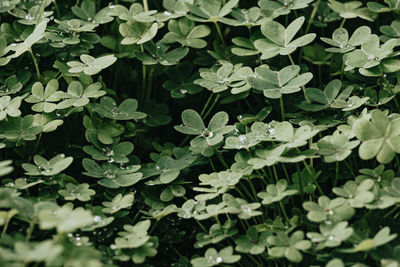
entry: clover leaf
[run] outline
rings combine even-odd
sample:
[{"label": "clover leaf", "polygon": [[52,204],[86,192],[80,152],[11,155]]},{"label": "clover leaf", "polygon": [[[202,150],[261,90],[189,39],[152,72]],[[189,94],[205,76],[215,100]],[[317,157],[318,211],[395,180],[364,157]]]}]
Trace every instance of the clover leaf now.
[{"label": "clover leaf", "polygon": [[339,131],[335,131],[332,135],[328,135],[319,140],[317,144],[318,148],[318,153],[324,156],[324,161],[330,163],[328,162],[342,161],[346,159],[351,153],[353,149],[359,145],[360,141],[356,140],[350,141],[348,137],[344,134],[340,134]]},{"label": "clover leaf", "polygon": [[0,136],[0,137],[4,138],[8,141],[15,142],[17,146],[21,145],[25,141],[35,140],[37,135],[42,132],[42,127],[38,126],[34,124],[34,115],[28,115],[24,117],[11,117],[6,120],[0,122],[0,129],[4,129]]},{"label": "clover leaf", "polygon": [[155,165],[154,163],[148,164],[148,168],[144,168],[141,170],[143,174],[143,178],[146,178],[156,176],[156,180],[147,183],[153,185],[156,183],[161,184],[166,184],[170,183],[176,179],[177,179],[183,169],[188,168],[196,160],[197,156],[189,153],[180,157],[175,159],[170,156],[165,155],[161,156],[157,159]]},{"label": "clover leaf", "polygon": [[339,14],[342,18],[350,19],[359,17],[365,20],[372,21],[376,18],[376,13],[373,12],[366,7],[360,7],[362,6],[362,2],[358,1],[350,1],[343,3],[333,0],[329,0],[328,6],[334,11]]},{"label": "clover leaf", "polygon": [[179,42],[182,46],[186,46],[196,48],[204,48],[207,44],[207,42],[201,39],[209,35],[211,31],[209,27],[205,25],[201,25],[195,26],[195,22],[184,17],[177,20],[179,21],[173,20],[169,20],[168,27],[169,31],[162,40],[162,42],[170,44],[171,43]]},{"label": "clover leaf", "polygon": [[366,179],[359,184],[354,181],[348,181],[340,188],[336,187],[331,190],[340,197],[347,198],[350,206],[356,208],[363,208],[367,204],[371,202],[375,199],[375,194],[373,191],[375,182],[371,179]]},{"label": "clover leaf", "polygon": [[318,243],[317,250],[325,249],[323,248],[328,247],[336,247],[340,246],[342,242],[348,239],[353,233],[353,228],[348,227],[348,222],[340,222],[332,226],[321,224],[319,227],[320,233],[314,232],[308,232],[307,237],[314,243]]},{"label": "clover leaf", "polygon": [[390,26],[386,25],[380,27],[380,31],[385,35],[380,36],[380,39],[384,42],[388,41],[389,40],[392,38],[399,38],[400,36],[400,21],[398,20],[393,20]]},{"label": "clover leaf", "polygon": [[245,253],[249,253],[253,255],[255,255],[260,254],[264,252],[266,247],[268,246],[267,239],[273,233],[270,231],[264,231],[260,233],[258,232],[257,228],[253,226],[253,227],[248,228],[245,235],[242,235],[235,239],[235,243],[236,245],[235,250],[239,252]]},{"label": "clover leaf", "polygon": [[233,19],[225,17],[221,18],[220,21],[228,25],[235,26],[245,26],[249,28],[260,25],[265,21],[270,19],[268,18],[263,17],[260,8],[256,7],[252,7],[248,9],[241,9],[237,8],[233,9],[231,13],[230,14],[233,18]]},{"label": "clover leaf", "polygon": [[13,43],[8,46],[10,50],[16,52],[13,54],[8,56],[8,58],[16,58],[28,51],[31,51],[31,47],[36,43],[41,40],[44,36],[45,31],[47,26],[47,20],[43,19],[35,28],[31,34],[27,37],[25,38],[24,42],[20,43]]},{"label": "clover leaf", "polygon": [[266,189],[266,193],[265,191],[258,192],[257,196],[263,199],[262,202],[263,205],[268,205],[272,203],[281,201],[283,199],[288,196],[294,195],[299,191],[292,189],[287,190],[287,181],[282,179],[278,181],[276,185],[272,184],[269,184]]},{"label": "clover leaf", "polygon": [[67,200],[72,200],[70,201],[77,199],[84,202],[90,200],[91,196],[95,195],[95,191],[91,189],[89,189],[89,184],[85,183],[76,185],[77,184],[68,183],[64,189],[58,191],[60,195],[61,195]]},{"label": "clover leaf", "polygon": [[120,23],[119,30],[121,34],[124,38],[121,42],[122,45],[143,44],[153,39],[155,35],[156,35],[158,30],[158,26],[157,23],[151,23],[153,24],[148,23],[138,22],[135,21],[133,22]]},{"label": "clover leaf", "polygon": [[111,146],[105,146],[101,145],[95,138],[92,142],[94,146],[85,146],[83,149],[85,152],[91,155],[93,159],[100,161],[108,160],[108,162],[125,163],[129,162],[128,155],[132,153],[134,147],[132,143],[128,142],[118,142],[116,138]]},{"label": "clover leaf", "polygon": [[300,162],[306,159],[307,157],[306,155],[298,154],[286,154],[288,148],[284,145],[276,147],[271,147],[264,149],[257,149],[255,152],[256,156],[248,160],[248,164],[252,165],[253,169],[260,169],[266,166],[271,166],[280,162],[289,162],[293,163]]},{"label": "clover leaf", "polygon": [[224,135],[233,131],[234,126],[227,126],[226,124],[228,123],[229,117],[227,113],[222,111],[215,114],[211,119],[207,127],[205,127],[204,123],[200,115],[195,111],[190,109],[182,112],[181,116],[183,124],[179,126],[174,126],[175,130],[185,134],[192,135],[198,135],[190,142],[191,146],[201,148],[203,153],[205,149],[209,146],[213,146],[219,143],[224,140]]},{"label": "clover leaf", "polygon": [[97,13],[96,12],[96,8],[95,3],[89,0],[83,0],[80,6],[81,7],[75,6],[72,7],[71,10],[76,16],[83,20],[93,23],[103,24],[111,22],[114,18],[108,15],[108,13],[113,9],[109,6],[104,8]]},{"label": "clover leaf", "polygon": [[108,188],[114,188],[125,187],[130,186],[140,181],[143,175],[139,172],[136,172],[140,169],[140,165],[130,165],[123,168],[118,167],[109,163],[105,163],[100,166],[95,161],[86,158],[82,160],[82,164],[86,172],[82,173],[88,176],[102,179],[97,182],[101,185]]},{"label": "clover leaf", "polygon": [[72,81],[68,87],[67,92],[63,92],[59,91],[55,94],[64,100],[57,104],[57,109],[65,109],[71,107],[79,107],[84,106],[88,104],[91,98],[97,98],[102,96],[106,94],[106,91],[100,90],[102,87],[100,83],[93,83],[84,89],[82,83],[76,81]]},{"label": "clover leaf", "polygon": [[191,260],[191,264],[195,267],[200,267],[215,266],[220,264],[223,263],[231,264],[239,261],[241,257],[240,255],[234,255],[233,252],[233,247],[229,246],[222,249],[218,252],[216,249],[212,248],[207,249],[205,253],[204,257],[198,257]]},{"label": "clover leaf", "polygon": [[331,39],[325,37],[321,37],[322,41],[335,47],[326,48],[326,51],[336,53],[346,53],[351,51],[365,42],[366,42],[371,35],[371,29],[366,26],[362,26],[357,28],[349,39],[348,31],[344,28],[339,28],[334,31]]},{"label": "clover leaf", "polygon": [[39,225],[41,229],[49,229],[56,228],[58,233],[70,233],[75,231],[93,222],[93,217],[91,212],[80,207],[75,209],[74,209],[69,205],[65,205],[54,209],[44,209],[40,211],[38,216],[39,220]]},{"label": "clover leaf", "polygon": [[3,247],[0,250],[2,257],[2,261],[6,264],[12,266],[21,266],[27,262],[34,263],[38,264],[45,263],[51,264],[56,259],[63,253],[64,247],[52,240],[48,240],[40,242],[31,242],[17,241],[13,244],[14,250]]},{"label": "clover leaf", "polygon": [[336,198],[332,200],[325,196],[320,196],[318,199],[318,204],[314,202],[308,201],[303,203],[304,209],[308,211],[307,217],[310,221],[319,223],[325,221],[325,224],[331,225],[333,222],[337,222],[347,220],[351,218],[355,213],[354,209],[347,204],[345,198]]},{"label": "clover leaf", "polygon": [[312,1],[313,0],[279,0],[275,1],[267,0],[260,0],[258,4],[261,8],[269,11],[272,12],[274,18],[275,18],[281,15],[285,15],[289,14],[292,10],[302,9],[307,7]]},{"label": "clover leaf", "polygon": [[393,170],[389,169],[385,170],[385,166],[381,163],[380,165],[373,169],[361,169],[358,171],[362,174],[357,176],[355,180],[357,183],[361,183],[363,181],[367,179],[372,179],[377,183],[383,186],[390,186],[391,182],[395,176],[395,174]]},{"label": "clover leaf", "polygon": [[232,214],[237,214],[240,219],[249,219],[252,217],[258,216],[262,214],[262,212],[256,209],[260,208],[261,204],[257,202],[255,203],[249,203],[248,204],[246,200],[240,198],[236,198],[229,194],[224,194],[222,198],[222,200],[226,203],[227,207],[227,211]]},{"label": "clover leaf", "polygon": [[278,232],[278,234],[269,236],[267,239],[268,244],[270,245],[268,249],[268,255],[275,258],[286,258],[292,262],[302,262],[303,257],[300,251],[306,251],[311,247],[312,243],[308,240],[304,240],[304,233],[301,231],[296,231],[289,237],[286,233],[282,232]]},{"label": "clover leaf", "polygon": [[191,95],[199,93],[202,89],[200,85],[194,84],[194,81],[197,77],[197,73],[193,73],[193,64],[186,62],[182,62],[175,66],[167,69],[166,73],[169,79],[163,83],[163,87],[171,92],[171,97],[176,98],[184,98],[187,94]]},{"label": "clover leaf", "polygon": [[160,64],[165,66],[169,66],[178,64],[180,60],[188,54],[189,50],[187,47],[179,47],[172,50],[168,51],[170,47],[162,42],[155,44],[152,42],[148,42],[143,45],[146,53],[140,51],[136,52],[136,57],[146,65],[151,65]]},{"label": "clover leaf", "polygon": [[86,115],[83,120],[83,123],[86,129],[85,136],[88,141],[93,138],[98,138],[99,141],[104,144],[109,145],[113,143],[113,138],[117,137],[123,133],[125,129],[123,125],[112,122],[106,122],[100,118],[94,117],[90,118]]},{"label": "clover leaf", "polygon": [[7,45],[7,41],[4,37],[0,37],[0,66],[4,66],[8,64],[11,58],[3,57],[4,56],[8,53],[10,49]]},{"label": "clover leaf", "polygon": [[197,239],[196,243],[194,245],[195,248],[200,248],[205,246],[209,244],[215,244],[235,235],[239,232],[238,231],[235,227],[237,221],[235,220],[227,220],[224,224],[220,225],[221,224],[213,224],[210,228],[208,233],[200,233],[196,235],[196,239]]},{"label": "clover leaf", "polygon": [[113,214],[121,210],[122,209],[127,209],[131,207],[133,203],[134,198],[134,194],[127,194],[123,196],[122,194],[117,194],[112,200],[111,202],[103,202],[102,204],[105,208],[102,209],[102,212],[106,213]]},{"label": "clover leaf", "polygon": [[105,96],[101,98],[100,103],[95,105],[94,110],[95,111],[104,117],[116,120],[137,120],[145,118],[147,115],[144,113],[136,111],[137,107],[138,107],[138,103],[136,99],[127,99],[122,102],[118,107],[116,103],[111,97]]},{"label": "clover leaf", "polygon": [[226,3],[219,0],[199,0],[197,4],[192,4],[186,3],[187,8],[188,8],[190,13],[185,16],[193,21],[202,22],[212,22],[216,23],[222,18],[229,14],[236,5],[238,4],[239,0],[230,0]]},{"label": "clover leaf", "polygon": [[21,115],[21,111],[19,109],[21,102],[22,98],[20,97],[11,98],[10,96],[2,96],[4,97],[0,97],[0,121],[4,120],[8,116],[14,117],[18,117]]},{"label": "clover leaf", "polygon": [[206,88],[214,93],[218,93],[226,90],[231,87],[231,94],[237,94],[242,93],[249,90],[250,86],[247,82],[247,77],[252,74],[251,68],[247,67],[242,67],[242,64],[238,64],[234,65],[230,63],[223,63],[222,66],[217,69],[216,68],[208,69],[200,69],[200,75],[201,79],[194,80],[194,83]]},{"label": "clover leaf", "polygon": [[20,166],[27,172],[25,174],[32,176],[41,176],[39,175],[48,176],[52,176],[60,173],[68,167],[72,163],[73,159],[72,157],[67,157],[66,158],[64,154],[60,154],[48,160],[39,155],[35,155],[33,158],[35,165],[28,163],[24,163]]},{"label": "clover leaf", "polygon": [[80,73],[82,72],[88,75],[94,75],[98,73],[102,70],[112,65],[118,59],[113,55],[109,55],[96,58],[86,54],[81,54],[80,57],[81,62],[79,61],[73,61],[67,62],[67,66],[71,67],[68,71],[71,73]]},{"label": "clover leaf", "polygon": [[57,109],[57,104],[53,102],[56,102],[60,100],[57,94],[59,85],[57,80],[52,79],[48,82],[44,90],[42,83],[36,82],[32,87],[32,93],[25,100],[26,102],[31,103],[36,103],[32,106],[32,110],[38,112],[43,112],[48,113],[52,112]]},{"label": "clover leaf", "polygon": [[390,228],[386,226],[377,232],[375,236],[372,238],[368,238],[363,240],[354,246],[354,248],[345,249],[341,250],[348,253],[355,253],[363,251],[368,251],[388,243],[395,239],[397,236],[397,234],[390,234]]},{"label": "clover leaf", "polygon": [[307,34],[294,40],[293,39],[294,37],[300,29],[306,19],[302,16],[291,22],[286,28],[278,22],[274,21],[267,21],[261,25],[261,30],[262,34],[267,38],[259,39],[254,42],[254,46],[261,52],[261,59],[267,59],[272,58],[279,54],[282,55],[289,55],[295,51],[299,47],[304,46],[312,42],[315,38],[317,34],[311,33]]},{"label": "clover leaf", "polygon": [[359,148],[359,157],[364,160],[371,159],[375,157],[377,158],[378,162],[385,164],[390,162],[395,157],[395,153],[400,153],[400,118],[388,118],[385,113],[379,110],[373,110],[370,114],[370,116],[360,118],[353,123],[353,131],[357,138],[362,142]]},{"label": "clover leaf", "polygon": [[289,94],[297,92],[301,90],[301,86],[303,86],[311,80],[313,76],[312,73],[308,72],[300,75],[298,75],[300,71],[300,67],[296,65],[291,65],[284,68],[277,72],[263,66],[257,67],[254,75],[248,77],[248,81],[250,85],[254,88],[258,90],[263,91],[265,97],[275,99],[281,98],[283,94]]},{"label": "clover leaf", "polygon": [[259,53],[255,47],[253,43],[254,43],[254,41],[258,39],[258,35],[254,34],[249,37],[251,38],[240,37],[236,37],[232,38],[232,42],[236,45],[231,48],[231,52],[235,55],[240,56],[249,56],[256,55]]},{"label": "clover leaf", "polygon": [[117,254],[114,258],[124,261],[132,260],[136,264],[140,264],[144,262],[147,257],[154,257],[157,253],[158,241],[158,237],[150,237],[148,234],[148,230],[150,226],[150,220],[144,220],[146,221],[141,221],[134,225],[124,225],[123,227],[125,231],[117,233],[121,236],[115,239],[115,244],[112,245],[113,248],[117,249]]},{"label": "clover leaf", "polygon": [[400,45],[396,39],[391,39],[384,43],[385,44],[380,45],[380,41],[378,36],[373,34],[368,37],[365,42],[361,44],[361,49],[356,49],[349,53],[344,55],[344,62],[346,66],[345,70],[348,71],[353,69],[358,68],[360,73],[365,76],[379,76],[383,73],[381,72],[388,73],[394,72],[399,70],[398,63],[399,63],[398,59],[392,58],[397,54],[393,54],[393,50],[396,46]]}]

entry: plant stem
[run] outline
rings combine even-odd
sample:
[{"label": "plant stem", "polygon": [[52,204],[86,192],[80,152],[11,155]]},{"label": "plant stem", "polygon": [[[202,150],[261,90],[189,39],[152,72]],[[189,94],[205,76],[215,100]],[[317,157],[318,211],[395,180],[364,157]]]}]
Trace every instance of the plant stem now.
[{"label": "plant stem", "polygon": [[354,178],[356,177],[356,176],[352,168],[346,160],[342,161],[344,162],[346,166],[349,170]]},{"label": "plant stem", "polygon": [[36,71],[36,73],[39,80],[41,76],[41,75],[38,63],[36,58],[31,49],[30,47],[28,50],[31,55]]},{"label": "plant stem", "polygon": [[302,203],[303,202],[303,198],[304,190],[303,181],[301,176],[301,172],[300,168],[299,163],[296,163],[296,169],[298,174],[299,184],[301,199]]},{"label": "plant stem", "polygon": [[[309,102],[310,104],[310,101],[306,94],[305,90],[305,86],[304,85],[302,86],[301,87],[303,91],[303,93],[308,104]],[[293,59],[290,54],[288,56],[289,60],[292,65],[296,65],[294,61],[293,60]]]},{"label": "plant stem", "polygon": [[214,147],[212,147],[215,153],[224,167],[227,169],[229,169],[229,167],[227,163],[225,161],[223,157],[219,151]]},{"label": "plant stem", "polygon": [[308,33],[313,22],[317,11],[321,0],[317,0],[311,13],[309,21],[308,21],[305,33],[306,34]]},{"label": "plant stem", "polygon": [[226,47],[226,44],[220,28],[217,22],[214,22],[214,24],[216,28],[218,35],[224,47]]},{"label": "plant stem", "polygon": [[275,182],[278,183],[278,177],[277,172],[275,166],[276,165],[272,165],[274,175],[275,179]]},{"label": "plant stem", "polygon": [[312,182],[316,185],[317,189],[321,195],[325,195],[322,189],[314,176],[307,163],[304,159],[303,162],[303,163],[312,180],[314,181]]},{"label": "plant stem", "polygon": [[203,120],[207,118],[217,103],[220,97],[219,93],[214,100],[212,104],[209,109],[204,116],[203,118],[202,116]]},{"label": "plant stem", "polygon": [[204,106],[203,107],[202,112],[201,110],[200,116],[204,116],[203,115],[206,110],[206,109],[211,101],[214,94],[213,93],[212,91],[206,102]]},{"label": "plant stem", "polygon": [[145,12],[149,11],[148,2],[147,0],[143,0],[143,7]]},{"label": "plant stem", "polygon": [[26,241],[30,241],[28,240],[30,239],[36,223],[37,222],[37,218],[34,218],[30,223],[28,228],[27,231],[26,237]]},{"label": "plant stem", "polygon": [[346,21],[346,18],[342,18],[344,19],[342,20],[340,25],[339,28],[343,28],[344,25]]},{"label": "plant stem", "polygon": [[56,12],[58,18],[61,18],[60,11],[57,3],[56,0],[53,0],[55,6]]},{"label": "plant stem", "polygon": [[280,99],[280,103],[281,113],[282,121],[286,120],[285,119],[284,105],[283,100],[283,96],[281,96]]},{"label": "plant stem", "polygon": [[48,0],[42,0],[42,2],[39,13],[37,20],[35,24],[35,29],[36,27],[41,21],[43,17],[44,12],[47,1]]},{"label": "plant stem", "polygon": [[287,214],[284,206],[282,201],[283,200],[279,201],[279,205],[282,211],[282,213],[286,221],[289,222],[289,218]]},{"label": "plant stem", "polygon": [[335,176],[333,184],[334,187],[337,185],[338,179],[339,163],[338,160],[336,163],[335,174]]}]

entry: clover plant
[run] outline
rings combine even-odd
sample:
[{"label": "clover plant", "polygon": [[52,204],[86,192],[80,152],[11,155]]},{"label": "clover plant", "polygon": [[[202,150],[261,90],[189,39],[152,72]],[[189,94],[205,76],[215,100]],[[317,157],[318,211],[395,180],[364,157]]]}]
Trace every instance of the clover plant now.
[{"label": "clover plant", "polygon": [[330,267],[399,266],[400,258],[399,222],[400,214],[400,58],[400,2],[396,0],[261,0],[255,1],[233,0],[1,0],[0,8],[0,266],[108,266],[326,266]]}]

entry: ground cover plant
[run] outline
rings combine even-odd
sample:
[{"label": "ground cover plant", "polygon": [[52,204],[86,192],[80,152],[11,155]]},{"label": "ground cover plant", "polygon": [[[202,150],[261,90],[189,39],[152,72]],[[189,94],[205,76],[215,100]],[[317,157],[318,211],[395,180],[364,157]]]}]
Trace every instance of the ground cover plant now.
[{"label": "ground cover plant", "polygon": [[0,0],[0,266],[7,266],[219,266],[379,266],[400,267],[400,104],[397,96],[400,92],[400,1],[274,0],[245,1],[230,0]]}]

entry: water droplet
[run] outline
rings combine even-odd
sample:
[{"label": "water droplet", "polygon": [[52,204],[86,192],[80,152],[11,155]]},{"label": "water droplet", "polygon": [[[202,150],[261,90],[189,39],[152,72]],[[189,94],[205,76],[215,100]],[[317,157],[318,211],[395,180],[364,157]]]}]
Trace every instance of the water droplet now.
[{"label": "water droplet", "polygon": [[159,165],[155,165],[155,169],[158,170],[160,170],[160,166]]},{"label": "water droplet", "polygon": [[59,155],[61,158],[65,158],[65,154],[61,154]]},{"label": "water droplet", "polygon": [[110,157],[110,159],[109,157],[107,161],[110,163],[114,162],[114,158]]},{"label": "water droplet", "polygon": [[101,217],[99,216],[94,216],[94,222],[98,223],[99,222],[101,221]]},{"label": "water droplet", "polygon": [[114,250],[117,248],[115,244],[111,244],[113,245],[110,245],[110,247],[113,251]]},{"label": "water droplet", "polygon": [[108,6],[110,9],[114,9],[115,7],[114,3],[110,2]]},{"label": "water droplet", "polygon": [[121,163],[120,165],[120,169],[128,169],[126,163]]},{"label": "water droplet", "polygon": [[69,237],[73,237],[73,234],[72,233],[68,233],[67,236]]},{"label": "water droplet", "polygon": [[109,169],[105,171],[104,172],[103,174],[106,178],[111,179],[115,178],[115,175],[113,171]]},{"label": "water droplet", "polygon": [[182,89],[179,91],[183,94],[189,93],[188,92],[188,90],[186,89]]},{"label": "water droplet", "polygon": [[243,143],[246,141],[246,136],[242,135],[241,135],[238,137],[240,142]]},{"label": "water droplet", "polygon": [[113,110],[112,108],[110,112],[114,115],[118,115],[120,113],[118,108],[116,107],[113,108]]},{"label": "water droplet", "polygon": [[86,20],[89,22],[90,22],[94,19],[91,17],[90,17]]},{"label": "water droplet", "polygon": [[243,119],[243,116],[242,115],[238,115],[237,118],[239,121]]},{"label": "water droplet", "polygon": [[218,257],[215,259],[216,263],[221,263],[223,261],[222,258],[223,257]]},{"label": "water droplet", "polygon": [[164,11],[163,13],[165,16],[169,16],[172,14],[168,11]]},{"label": "water droplet", "polygon": [[34,18],[29,12],[25,17],[26,20],[30,21],[34,19]]},{"label": "water droplet", "polygon": [[333,240],[334,238],[334,236],[330,235],[328,238],[328,240]]},{"label": "water droplet", "polygon": [[118,207],[114,205],[110,208],[114,211],[116,211]]},{"label": "water droplet", "polygon": [[241,208],[243,211],[243,212],[247,213],[251,213],[252,211],[252,209],[248,207],[247,208],[244,204]]},{"label": "water droplet", "polygon": [[349,100],[346,105],[346,106],[350,108],[351,107],[354,105],[353,101]]},{"label": "water droplet", "polygon": [[14,187],[16,185],[12,182],[8,184],[10,187]]},{"label": "water droplet", "polygon": [[74,245],[78,246],[82,246],[82,243],[80,242],[78,242]]},{"label": "water droplet", "polygon": [[326,223],[324,224],[331,225],[332,223],[332,222],[328,220],[324,222]]},{"label": "water droplet", "polygon": [[207,138],[208,137],[212,137],[213,136],[213,132],[211,131],[207,128],[206,128],[202,131],[202,135]]},{"label": "water droplet", "polygon": [[274,133],[275,133],[273,128],[268,124],[267,126],[266,133],[268,135],[272,137],[273,137]]}]

